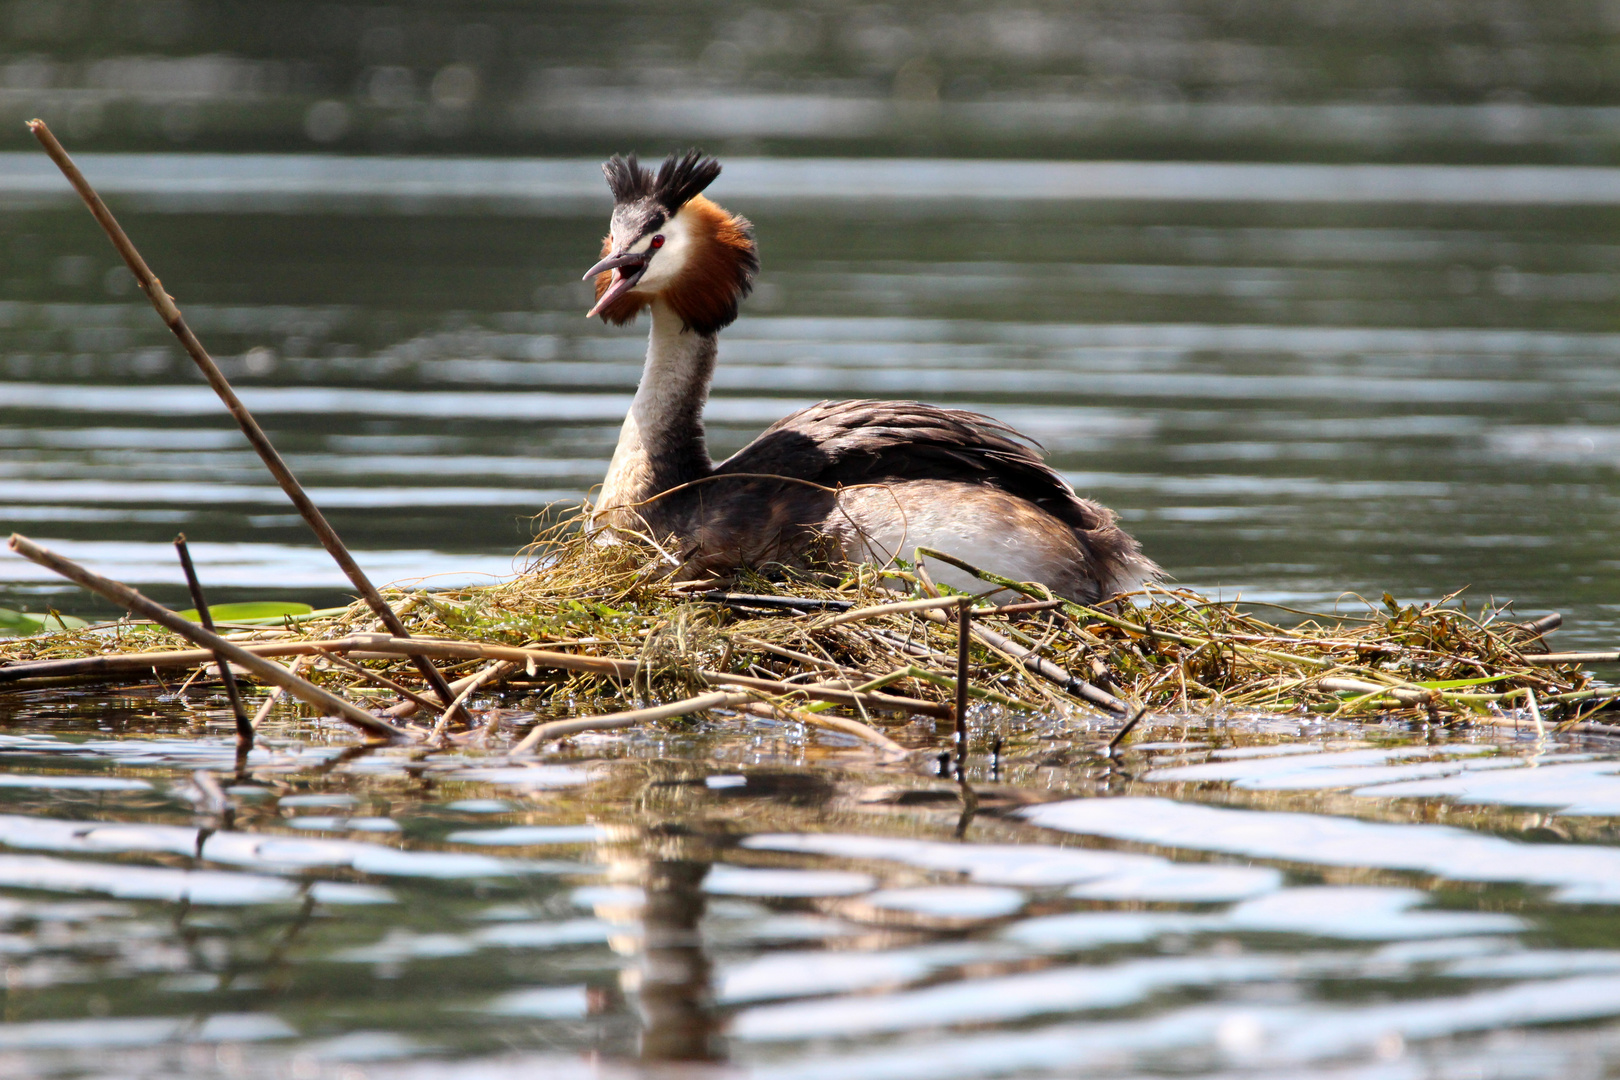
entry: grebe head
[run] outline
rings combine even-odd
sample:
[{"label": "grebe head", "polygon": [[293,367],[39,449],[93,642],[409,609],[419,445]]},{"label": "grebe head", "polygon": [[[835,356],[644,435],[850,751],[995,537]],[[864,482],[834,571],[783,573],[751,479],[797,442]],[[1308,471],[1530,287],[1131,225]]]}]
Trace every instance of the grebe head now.
[{"label": "grebe head", "polygon": [[701,194],[722,169],[716,160],[696,151],[666,158],[655,175],[639,164],[634,153],[626,159],[616,155],[602,166],[615,199],[609,234],[603,241],[602,259],[583,276],[595,278],[596,302],[586,317],[599,316],[618,325],[628,322],[659,298],[664,300],[689,330],[712,335],[736,319],[740,301],[748,294],[759,265],[752,225],[744,218],[729,213]]}]

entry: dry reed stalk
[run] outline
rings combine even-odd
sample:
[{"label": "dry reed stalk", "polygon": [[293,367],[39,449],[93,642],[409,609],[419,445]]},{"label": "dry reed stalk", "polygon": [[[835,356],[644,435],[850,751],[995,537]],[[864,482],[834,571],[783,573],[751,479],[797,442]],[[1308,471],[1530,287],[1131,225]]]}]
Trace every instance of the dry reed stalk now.
[{"label": "dry reed stalk", "polygon": [[[1620,725],[1589,721],[1575,721],[1558,724],[1555,729],[1561,733],[1588,734],[1614,737],[1620,735]],[[1505,716],[1486,716],[1474,721],[1483,726],[1517,730],[1536,730],[1536,725],[1533,718]]]},{"label": "dry reed stalk", "polygon": [[[184,319],[181,312],[100,197],[43,121],[35,118],[26,125],[84,201],[165,323],[177,338],[226,407],[278,483],[325,548],[394,636],[410,637],[399,615],[386,603],[317,506],[311,500],[286,463]],[[424,677],[443,701],[449,702],[453,696],[442,675],[424,659],[419,665]]]},{"label": "dry reed stalk", "polygon": [[1420,706],[1436,699],[1437,692],[1423,688],[1412,687],[1408,688],[1347,678],[1324,678],[1316,681],[1321,689],[1331,692],[1344,692],[1362,695],[1372,698],[1385,697],[1406,706]]},{"label": "dry reed stalk", "polygon": [[8,547],[34,562],[118,605],[153,620],[172,632],[253,673],[265,682],[284,687],[289,694],[330,714],[335,714],[373,737],[394,740],[407,739],[407,733],[288,671],[180,617],[126,585],[100,576],[14,533]]},{"label": "dry reed stalk", "polygon": [[[256,730],[264,722],[276,704],[287,693],[282,686],[273,686],[253,718],[251,722]],[[299,675],[307,660],[306,656],[300,656],[295,659],[288,669],[293,675]]]},{"label": "dry reed stalk", "polygon": [[[851,692],[858,695],[867,695],[872,691],[898,681],[911,680],[932,684],[949,691],[954,699],[960,686],[964,685],[962,680],[912,665],[908,665],[873,679],[854,688]],[[983,688],[974,686],[967,682],[967,695],[1011,708],[1026,708],[1026,702]],[[938,715],[954,721],[956,714],[954,705],[939,706]]]},{"label": "dry reed stalk", "polygon": [[[1087,681],[1077,677],[1038,653],[987,627],[975,624],[972,628],[973,635],[990,647],[1009,654],[1027,670],[1079,698],[1119,715],[1130,712],[1130,705]],[[922,612],[923,617],[943,624],[947,618],[942,612]]]},{"label": "dry reed stalk", "polygon": [[697,597],[708,602],[736,607],[774,609],[800,612],[845,611],[854,606],[852,601],[816,598],[807,598],[754,594],[730,593],[710,590],[699,593]]},{"label": "dry reed stalk", "polygon": [[800,723],[854,736],[879,748],[892,760],[899,760],[910,756],[908,750],[872,726],[850,718],[798,709],[792,709],[776,701],[768,699],[764,701],[754,701],[738,706],[741,710],[764,716],[784,716]]},{"label": "dry reed stalk", "polygon": [[836,671],[842,671],[843,667],[835,662],[815,657],[746,635],[737,634],[733,637],[738,642],[796,662],[819,668],[830,668]]},{"label": "dry reed stalk", "polygon": [[1566,653],[1525,654],[1522,659],[1528,664],[1535,666],[1554,666],[1568,664],[1620,663],[1620,652],[1564,652]]},{"label": "dry reed stalk", "polygon": [[[244,751],[252,749],[254,742],[254,729],[251,721],[246,715],[235,676],[228,661],[220,654],[214,655],[232,712],[236,727],[238,746]],[[204,629],[210,632],[217,632],[191,558],[185,535],[181,533],[173,541],[191,597],[199,613],[199,620]]]},{"label": "dry reed stalk", "polygon": [[815,700],[888,712],[927,715],[945,719],[951,716],[951,706],[939,703],[895,695],[881,695],[858,689],[852,690],[821,684],[793,684],[785,682],[716,672],[702,672],[703,677],[714,684],[732,683],[786,697],[801,696]]},{"label": "dry reed stalk", "polygon": [[[229,645],[262,657],[313,655],[328,653],[371,653],[370,658],[407,657],[416,653],[466,659],[488,658],[526,660],[533,657],[540,666],[627,677],[634,668],[634,662],[529,649],[525,650],[496,645],[412,638],[402,639],[383,634],[358,634],[343,638],[312,641],[280,641]],[[80,659],[37,661],[0,667],[0,683],[11,679],[74,674],[123,674],[148,668],[189,668],[213,658],[209,650],[172,650],[90,657]],[[504,650],[500,656],[482,650]]]},{"label": "dry reed stalk", "polygon": [[972,637],[972,624],[971,601],[969,597],[960,597],[958,604],[956,670],[956,682],[954,697],[954,717],[957,769],[959,777],[965,773],[968,748],[968,735],[967,716],[969,696],[969,672],[970,644]]},{"label": "dry reed stalk", "polygon": [[[421,654],[443,658],[498,659],[526,663],[532,659],[538,667],[608,675],[627,681],[635,677],[638,665],[634,661],[582,656],[483,643],[414,638],[410,639],[355,639],[355,648],[375,656]],[[853,705],[858,701],[867,707],[896,712],[943,716],[948,715],[949,707],[918,699],[897,696],[859,693],[819,684],[795,684],[716,671],[700,670],[694,674],[709,684],[734,683],[756,689]],[[322,643],[329,648],[338,643]]]},{"label": "dry reed stalk", "polygon": [[1062,606],[1062,600],[1046,600],[1009,604],[995,607],[977,612],[979,618],[996,617],[1004,617],[1016,614],[1035,613],[1057,609]]},{"label": "dry reed stalk", "polygon": [[1107,745],[1107,751],[1111,754],[1122,744],[1124,740],[1138,725],[1147,713],[1146,707],[1138,706],[1127,719],[1120,729],[1113,735]]},{"label": "dry reed stalk", "polygon": [[[1542,703],[1568,704],[1585,701],[1608,700],[1620,698],[1620,687],[1599,687],[1584,690],[1546,695],[1540,699]],[[1445,694],[1446,700],[1466,704],[1499,704],[1523,698],[1534,692],[1531,687],[1523,687],[1497,694]]]},{"label": "dry reed stalk", "polygon": [[509,661],[498,661],[483,668],[465,680],[466,684],[443,711],[432,730],[432,737],[436,742],[442,738],[451,718],[458,709],[466,714],[465,703],[478,688],[495,677],[513,669],[516,665]]},{"label": "dry reed stalk", "polygon": [[[190,673],[181,684],[174,692],[177,698],[183,698],[189,690],[193,684],[205,674],[206,667],[200,667]],[[217,653],[216,658],[217,663]]]},{"label": "dry reed stalk", "polygon": [[[443,711],[438,703],[407,700],[383,712],[385,716],[396,719],[403,719],[413,716],[420,707],[425,707],[431,712],[438,713]],[[475,674],[450,681],[449,685],[454,693],[459,696],[468,686],[474,685],[479,676]]]},{"label": "dry reed stalk", "polygon": [[872,607],[849,610],[830,619],[817,624],[817,629],[828,629],[849,623],[895,614],[958,606],[959,598],[954,596],[898,602]]},{"label": "dry reed stalk", "polygon": [[446,711],[441,703],[432,702],[404,686],[356,663],[339,653],[328,650],[318,650],[318,654],[346,670],[374,684],[391,690],[406,700],[433,713],[441,713]]},{"label": "dry reed stalk", "polygon": [[[106,684],[106,679],[99,676],[68,676],[62,677],[33,678],[16,680],[4,684],[0,691],[11,693],[22,693],[40,690],[74,687],[87,687],[100,686]],[[147,684],[138,683],[125,686],[121,685],[121,689],[132,691],[142,685],[149,685],[154,689],[165,689],[155,682]]]},{"label": "dry reed stalk", "polygon": [[[45,677],[80,676],[116,677],[150,669],[194,667],[214,659],[210,650],[166,650],[149,652],[105,655],[70,659],[36,661],[0,666],[0,684],[18,680]],[[261,643],[231,643],[260,657],[301,656],[317,655],[330,651],[347,651],[363,647],[367,639],[348,638],[325,641],[280,641]]]},{"label": "dry reed stalk", "polygon": [[528,753],[541,742],[587,731],[618,729],[739,704],[753,699],[751,694],[719,691],[663,705],[598,716],[555,721],[537,725],[518,743],[509,752],[515,756]]}]

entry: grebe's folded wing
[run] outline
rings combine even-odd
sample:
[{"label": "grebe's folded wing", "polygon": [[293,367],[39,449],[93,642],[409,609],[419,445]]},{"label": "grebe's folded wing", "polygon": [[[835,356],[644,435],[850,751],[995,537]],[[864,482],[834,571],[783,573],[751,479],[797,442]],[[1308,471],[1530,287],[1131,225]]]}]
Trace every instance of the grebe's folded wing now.
[{"label": "grebe's folded wing", "polygon": [[991,485],[1037,505],[1077,529],[1091,530],[1112,525],[1112,513],[1076,495],[1072,488],[1042,460],[1039,446],[1007,425],[981,414],[909,401],[850,400],[821,402],[781,419],[740,451],[716,466],[715,474],[765,474],[798,478],[831,488],[927,479]]}]

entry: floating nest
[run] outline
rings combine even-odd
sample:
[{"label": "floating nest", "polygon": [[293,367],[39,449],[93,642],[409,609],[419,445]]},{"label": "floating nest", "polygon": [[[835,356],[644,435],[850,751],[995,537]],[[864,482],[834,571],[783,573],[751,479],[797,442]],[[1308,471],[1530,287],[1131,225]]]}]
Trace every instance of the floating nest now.
[{"label": "floating nest", "polygon": [[[1557,616],[1527,623],[1452,596],[1432,604],[1360,603],[1360,614],[1320,614],[1272,605],[1211,600],[1187,590],[1153,587],[1089,608],[936,553],[923,552],[919,564],[857,569],[844,575],[744,574],[721,592],[708,583],[671,581],[660,553],[641,546],[592,544],[574,528],[538,544],[532,568],[502,584],[436,592],[384,591],[413,637],[392,638],[365,604],[256,624],[221,626],[230,641],[279,663],[418,738],[531,751],[548,740],[595,727],[625,727],[719,709],[772,715],[842,731],[890,753],[903,750],[889,735],[916,715],[951,722],[962,674],[979,738],[1020,715],[1062,720],[1082,716],[1111,733],[1149,712],[1308,714],[1342,718],[1401,718],[1445,724],[1547,725],[1579,723],[1612,703],[1620,689],[1596,684],[1582,664],[1605,656],[1550,653],[1545,640]],[[122,688],[217,680],[218,666],[182,638],[152,623],[124,621],[0,641],[0,694],[96,683]],[[462,696],[464,708],[445,717],[409,658],[427,650]],[[927,568],[936,559],[969,570],[985,583],[971,598],[934,587]],[[963,605],[969,606],[970,648],[958,653]]]}]

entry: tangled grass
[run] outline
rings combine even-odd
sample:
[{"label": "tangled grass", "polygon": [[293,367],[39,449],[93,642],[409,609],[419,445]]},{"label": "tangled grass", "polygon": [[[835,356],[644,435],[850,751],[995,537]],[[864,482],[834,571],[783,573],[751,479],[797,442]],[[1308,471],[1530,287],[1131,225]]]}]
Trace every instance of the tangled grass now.
[{"label": "tangled grass", "polygon": [[[1187,590],[1150,587],[1097,608],[1078,605],[936,553],[923,553],[924,563],[826,574],[743,574],[721,593],[710,583],[672,581],[662,552],[638,544],[600,545],[566,522],[533,549],[533,567],[503,584],[434,592],[391,592],[386,595],[415,638],[536,650],[624,662],[611,673],[469,658],[446,668],[451,677],[477,671],[488,737],[502,727],[499,704],[524,703],[499,737],[520,733],[525,724],[580,717],[698,694],[729,677],[755,679],[757,698],[802,719],[821,713],[878,725],[906,712],[895,700],[931,703],[936,717],[956,696],[957,601],[932,584],[926,564],[936,559],[974,571],[986,585],[972,600],[974,636],[967,673],[971,698],[1034,714],[1243,711],[1357,718],[1403,716],[1445,724],[1490,719],[1524,707],[1553,721],[1576,721],[1612,703],[1617,690],[1596,684],[1580,663],[1548,655],[1542,628],[1513,621],[1501,610],[1472,610],[1456,595],[1431,604],[1401,606],[1388,596],[1350,616],[1209,599]],[[95,681],[120,685],[145,682],[167,665],[150,654],[184,651],[186,643],[158,626],[124,621],[0,642],[0,693]],[[399,698],[387,686],[420,687],[406,657],[368,654],[355,638],[382,629],[370,608],[358,603],[270,625],[228,627],[243,645],[303,647],[315,657],[303,674],[368,707]],[[817,689],[857,690],[851,700],[831,701]],[[352,656],[319,655],[323,643],[340,643]],[[141,653],[140,668],[104,663]]]}]

